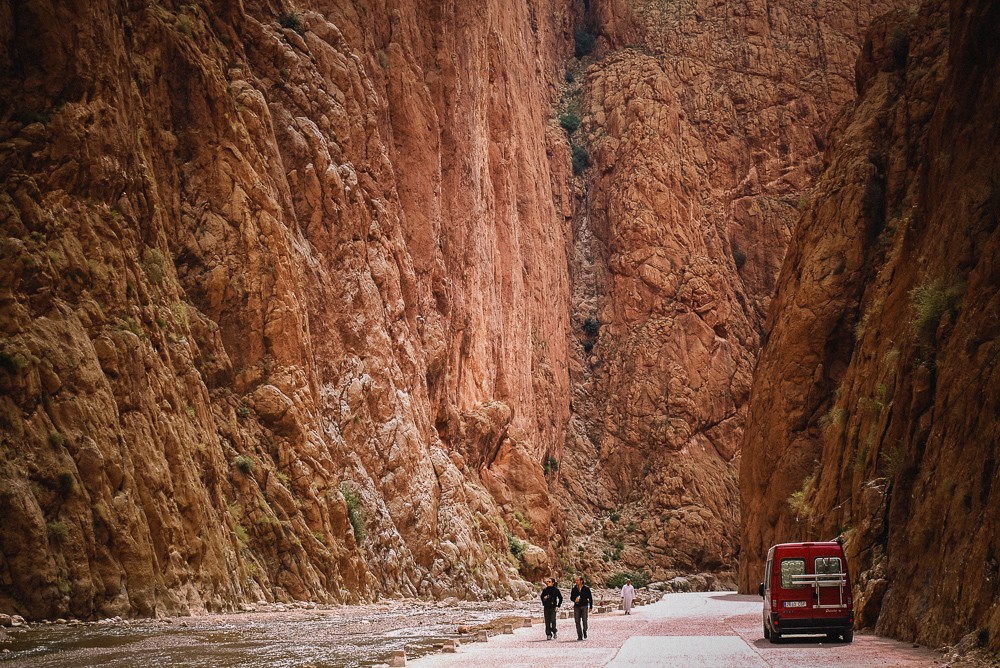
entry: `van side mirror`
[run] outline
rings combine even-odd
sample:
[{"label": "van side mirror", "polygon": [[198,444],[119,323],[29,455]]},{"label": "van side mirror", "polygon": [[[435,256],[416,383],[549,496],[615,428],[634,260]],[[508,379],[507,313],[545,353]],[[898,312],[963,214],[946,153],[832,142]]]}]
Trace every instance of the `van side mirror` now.
[{"label": "van side mirror", "polygon": [[763,582],[762,581],[759,585],[758,591],[760,598],[764,598],[765,591]]}]

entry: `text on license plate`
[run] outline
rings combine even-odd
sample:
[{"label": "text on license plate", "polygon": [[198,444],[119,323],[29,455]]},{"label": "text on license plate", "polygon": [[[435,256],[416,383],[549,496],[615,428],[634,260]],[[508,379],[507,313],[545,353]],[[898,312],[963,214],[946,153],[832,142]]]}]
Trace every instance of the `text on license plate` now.
[{"label": "text on license plate", "polygon": [[806,607],[806,601],[785,601],[783,605],[787,608],[800,607]]}]

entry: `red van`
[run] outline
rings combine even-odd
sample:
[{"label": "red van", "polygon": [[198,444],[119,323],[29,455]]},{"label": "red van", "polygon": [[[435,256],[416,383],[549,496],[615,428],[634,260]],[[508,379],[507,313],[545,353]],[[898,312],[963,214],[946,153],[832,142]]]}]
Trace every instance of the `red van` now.
[{"label": "red van", "polygon": [[759,593],[763,598],[763,630],[765,638],[776,644],[784,636],[794,634],[826,634],[831,640],[841,636],[845,642],[852,642],[854,633],[854,614],[852,590],[841,542],[781,543],[770,548],[765,567],[765,581],[759,585]]}]

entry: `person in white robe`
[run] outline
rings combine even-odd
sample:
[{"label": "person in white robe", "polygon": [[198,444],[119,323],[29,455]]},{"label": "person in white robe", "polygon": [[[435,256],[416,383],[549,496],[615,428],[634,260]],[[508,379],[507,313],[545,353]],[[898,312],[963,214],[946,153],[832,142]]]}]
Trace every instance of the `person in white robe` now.
[{"label": "person in white robe", "polygon": [[626,615],[630,614],[630,612],[635,596],[635,591],[630,579],[626,580],[626,584],[622,587],[621,594],[624,604],[624,610]]}]

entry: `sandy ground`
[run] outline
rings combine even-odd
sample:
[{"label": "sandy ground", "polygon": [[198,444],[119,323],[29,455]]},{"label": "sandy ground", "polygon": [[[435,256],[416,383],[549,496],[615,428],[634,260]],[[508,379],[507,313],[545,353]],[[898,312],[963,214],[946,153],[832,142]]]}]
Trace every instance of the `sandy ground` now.
[{"label": "sandy ground", "polygon": [[461,666],[518,668],[600,666],[704,668],[820,668],[827,667],[856,668],[879,667],[908,668],[942,666],[942,654],[928,649],[865,634],[856,634],[854,643],[829,642],[824,638],[793,638],[776,645],[763,639],[761,623],[761,603],[759,597],[714,592],[667,595],[661,602],[635,609],[629,617],[619,611],[591,617],[587,640],[578,642],[572,618],[559,621],[558,641],[546,641],[542,624],[516,630],[514,634],[491,637],[487,643],[465,643],[453,654],[435,654],[408,661],[406,665],[423,668]]}]

